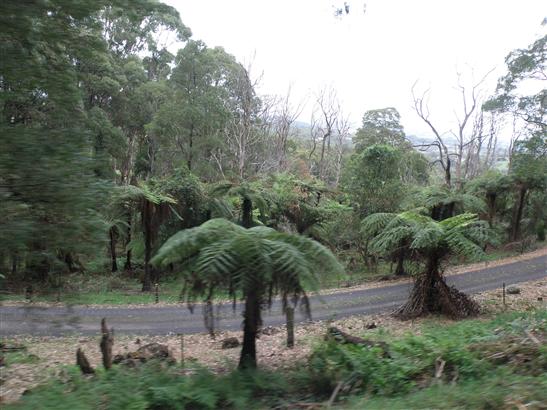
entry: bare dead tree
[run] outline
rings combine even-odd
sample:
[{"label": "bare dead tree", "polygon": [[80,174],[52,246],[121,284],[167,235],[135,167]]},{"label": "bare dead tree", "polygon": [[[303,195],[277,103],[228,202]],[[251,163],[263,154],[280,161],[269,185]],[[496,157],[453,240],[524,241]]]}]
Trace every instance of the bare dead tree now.
[{"label": "bare dead tree", "polygon": [[427,102],[428,95],[430,90],[428,89],[423,92],[421,96],[417,96],[415,93],[415,88],[418,82],[415,82],[411,89],[414,106],[415,111],[420,118],[426,123],[433,133],[435,139],[432,143],[426,144],[419,144],[414,146],[425,151],[432,147],[438,149],[439,157],[433,164],[438,163],[443,170],[444,174],[445,184],[449,187],[451,187],[451,160],[449,151],[441,134],[433,124],[430,119],[430,114]]},{"label": "bare dead tree", "polygon": [[291,87],[289,87],[287,93],[278,106],[275,118],[274,130],[275,142],[275,157],[277,164],[277,171],[282,171],[286,169],[287,165],[287,145],[293,124],[303,111],[305,104],[303,100],[295,106],[292,105],[291,100]]},{"label": "bare dead tree", "polygon": [[340,106],[338,110],[339,115],[335,123],[335,128],[336,132],[335,137],[335,154],[334,169],[335,173],[334,182],[334,187],[337,187],[340,181],[343,157],[344,151],[344,147],[346,142],[349,138],[350,132],[350,124],[349,117],[343,115]]},{"label": "bare dead tree", "polygon": [[[455,175],[457,184],[460,188],[466,173],[469,169],[469,164],[466,159],[471,161],[475,151],[479,148],[478,156],[482,147],[483,129],[483,120],[480,112],[471,126],[471,132],[469,132],[469,126],[472,121],[473,116],[479,112],[482,99],[481,88],[488,75],[494,70],[490,70],[478,81],[473,83],[470,87],[463,84],[461,72],[457,74],[458,79],[456,88],[460,94],[461,102],[461,113],[455,113],[457,124],[457,129],[441,134],[431,121],[427,100],[430,89],[425,90],[420,97],[415,94],[416,81],[411,90],[415,112],[428,126],[434,134],[435,139],[432,143],[415,145],[424,151],[435,147],[439,153],[439,157],[434,163],[439,163],[444,173],[445,184],[450,187],[452,183],[452,166],[455,165]],[[455,145],[452,149],[448,147],[445,136],[448,132],[455,138]]]},{"label": "bare dead tree", "polygon": [[[482,133],[472,132],[470,136],[466,132],[470,119],[480,105],[481,97],[480,88],[488,76],[493,70],[493,69],[488,72],[477,82],[470,87],[465,86],[462,82],[462,77],[461,73],[457,73],[458,80],[457,84],[457,88],[461,94],[462,110],[461,114],[455,113],[458,125],[457,133],[451,132],[456,139],[456,177],[458,185],[461,187],[463,180],[462,170],[465,150],[479,138],[481,137]],[[482,130],[482,122],[480,125]]]},{"label": "bare dead tree", "polygon": [[[333,88],[321,90],[317,95],[315,101],[315,106],[311,120],[311,128],[312,148],[309,155],[310,163],[311,167],[310,171],[313,173],[315,167],[317,168],[316,173],[323,181],[326,177],[327,163],[327,155],[330,151],[331,145],[331,139],[339,113],[338,111],[339,105],[337,101],[336,92]],[[319,143],[320,149],[319,158],[316,165],[312,159]]]}]

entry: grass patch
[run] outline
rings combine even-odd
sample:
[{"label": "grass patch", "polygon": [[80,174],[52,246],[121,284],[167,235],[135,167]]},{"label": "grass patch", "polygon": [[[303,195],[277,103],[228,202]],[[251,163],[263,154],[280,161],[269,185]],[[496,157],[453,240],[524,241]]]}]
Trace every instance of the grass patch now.
[{"label": "grass patch", "polygon": [[[44,286],[35,292],[32,300],[38,302],[60,302],[68,304],[101,304],[110,305],[155,304],[155,291],[142,293],[140,279],[122,274],[83,274],[79,273],[65,276],[61,290],[53,286]],[[363,269],[355,269],[345,274],[324,278],[320,285],[322,289],[342,288],[379,280],[387,278],[396,278],[392,273],[392,265],[381,260],[374,271]],[[159,302],[164,303],[178,303],[183,283],[172,274],[161,279],[159,283]],[[500,249],[494,249],[487,252],[486,261],[493,261],[521,254],[519,252]],[[15,301],[22,302],[26,301],[24,291],[21,287],[11,292],[0,292],[0,301]],[[220,293],[215,296],[219,299],[227,299],[227,293]],[[456,265],[461,262],[455,259],[449,264]]]},{"label": "grass patch", "polygon": [[25,349],[20,351],[6,352],[2,352],[3,360],[3,364],[7,367],[14,364],[29,364],[36,363],[40,361],[39,357],[33,354],[29,354]]}]

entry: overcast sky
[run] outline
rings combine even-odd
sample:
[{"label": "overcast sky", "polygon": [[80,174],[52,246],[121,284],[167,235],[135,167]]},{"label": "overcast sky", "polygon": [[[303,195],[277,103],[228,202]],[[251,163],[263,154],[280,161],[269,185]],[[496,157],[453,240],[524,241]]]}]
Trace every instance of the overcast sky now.
[{"label": "overcast sky", "polygon": [[349,115],[354,126],[358,127],[366,110],[393,106],[399,110],[407,134],[429,135],[429,131],[412,110],[411,87],[419,79],[418,90],[431,88],[430,107],[432,121],[444,132],[454,123],[454,111],[461,107],[454,88],[459,70],[469,79],[473,74],[477,80],[491,69],[495,69],[485,84],[485,92],[493,91],[497,79],[505,70],[504,58],[513,49],[526,47],[544,32],[541,22],[547,15],[547,0],[460,0],[456,1],[422,0],[375,0],[363,1],[347,0],[351,11],[340,18],[334,17],[334,7],[343,7],[343,0],[163,0],[178,9],[184,23],[192,29],[194,39],[201,39],[209,46],[222,46],[243,63],[253,62],[254,75],[264,74],[259,92],[266,94],[285,94],[290,84],[295,102],[306,99],[308,103],[300,119],[309,123],[314,93],[323,87],[335,87],[344,110]]}]

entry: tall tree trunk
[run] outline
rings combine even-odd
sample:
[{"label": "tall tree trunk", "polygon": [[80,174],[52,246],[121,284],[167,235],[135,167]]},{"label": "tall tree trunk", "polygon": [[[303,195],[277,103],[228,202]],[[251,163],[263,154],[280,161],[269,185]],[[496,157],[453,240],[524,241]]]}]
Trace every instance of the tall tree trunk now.
[{"label": "tall tree trunk", "polygon": [[243,342],[239,364],[238,368],[243,369],[256,368],[257,364],[256,353],[256,337],[261,325],[261,320],[260,301],[256,292],[253,288],[252,290],[248,291],[245,300],[244,323],[244,329]]},{"label": "tall tree trunk", "polygon": [[124,266],[124,270],[127,271],[131,271],[132,269],[132,263],[131,256],[132,258],[132,253],[131,249],[128,249],[128,245],[130,244],[131,240],[131,232],[132,216],[131,211],[128,211],[127,218],[127,226],[126,249],[126,260]]},{"label": "tall tree trunk", "polygon": [[446,159],[445,176],[445,182],[446,186],[450,188],[451,186],[451,161],[448,155],[447,155]]},{"label": "tall tree trunk", "polygon": [[144,205],[143,225],[144,225],[145,252],[144,269],[144,275],[142,285],[142,292],[151,291],[151,268],[149,263],[151,258],[152,238],[152,220],[151,222],[152,214],[151,210],[152,204],[147,200]]},{"label": "tall tree trunk", "polygon": [[489,226],[491,228],[493,228],[495,218],[496,206],[496,202],[497,194],[493,193],[489,193],[491,194],[487,194],[487,199],[488,213],[487,217]]},{"label": "tall tree trunk", "polygon": [[518,197],[513,208],[513,212],[511,226],[511,235],[510,240],[515,241],[519,239],[520,233],[520,225],[522,217],[526,194],[527,194],[527,190],[525,186],[520,186],[518,193]]},{"label": "tall tree trunk", "polygon": [[111,271],[113,273],[118,271],[117,261],[116,246],[116,232],[114,227],[111,227],[109,231],[110,243],[109,245],[112,264]]},{"label": "tall tree trunk", "polygon": [[244,197],[243,199],[242,206],[242,226],[247,229],[252,227],[253,226],[252,219],[252,201],[248,197]]},{"label": "tall tree trunk", "polygon": [[193,151],[194,127],[194,123],[192,122],[190,130],[189,139],[189,149],[187,159],[187,166],[189,171],[193,170],[192,169]]},{"label": "tall tree trunk", "polygon": [[11,269],[11,273],[12,275],[16,275],[17,271],[18,259],[17,254],[15,251],[11,256],[11,260],[12,264]]}]

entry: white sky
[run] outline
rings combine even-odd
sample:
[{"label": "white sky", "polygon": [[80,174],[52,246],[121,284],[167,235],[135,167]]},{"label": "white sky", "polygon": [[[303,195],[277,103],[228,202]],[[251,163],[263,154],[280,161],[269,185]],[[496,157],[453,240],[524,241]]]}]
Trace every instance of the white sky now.
[{"label": "white sky", "polygon": [[[455,88],[457,71],[480,78],[493,67],[497,70],[488,77],[485,91],[492,93],[497,79],[505,70],[504,58],[513,49],[526,47],[544,32],[541,22],[547,15],[547,0],[460,0],[456,1],[440,0],[347,0],[351,12],[339,19],[333,16],[334,5],[342,7],[344,2],[336,0],[163,0],[179,10],[182,21],[192,29],[194,39],[201,39],[209,46],[222,46],[240,61],[246,63],[253,61],[254,75],[264,74],[259,92],[263,94],[285,94],[291,84],[294,103],[307,98],[308,102],[300,120],[310,122],[313,94],[323,87],[334,87],[345,111],[349,115],[354,126],[358,127],[366,110],[393,106],[399,110],[407,134],[430,135],[429,131],[412,110],[411,86],[419,78],[419,90],[431,88],[430,107],[432,121],[444,132],[454,123],[454,110],[459,108]],[[366,2],[366,14],[362,9]]]}]

